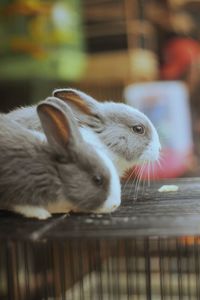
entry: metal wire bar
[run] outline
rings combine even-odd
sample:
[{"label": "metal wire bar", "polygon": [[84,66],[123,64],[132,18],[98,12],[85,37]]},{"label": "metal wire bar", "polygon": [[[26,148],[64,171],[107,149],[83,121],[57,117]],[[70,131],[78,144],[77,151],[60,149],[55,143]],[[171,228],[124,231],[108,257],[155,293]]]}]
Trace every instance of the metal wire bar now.
[{"label": "metal wire bar", "polygon": [[98,299],[103,300],[146,300],[150,299],[157,300],[193,300],[200,299],[200,241],[199,237],[190,238],[190,244],[187,239],[179,238],[141,238],[129,239],[71,239],[63,241],[35,242],[0,241],[0,299],[5,300],[90,300]]}]

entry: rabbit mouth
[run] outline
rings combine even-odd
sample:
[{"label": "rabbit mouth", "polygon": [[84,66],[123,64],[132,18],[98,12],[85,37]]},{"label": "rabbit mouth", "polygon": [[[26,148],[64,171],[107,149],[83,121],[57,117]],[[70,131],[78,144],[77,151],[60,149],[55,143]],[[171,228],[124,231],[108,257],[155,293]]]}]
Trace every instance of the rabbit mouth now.
[{"label": "rabbit mouth", "polygon": [[157,161],[159,160],[161,147],[158,144],[158,146],[153,143],[150,143],[146,150],[144,151],[140,157],[139,161],[143,162],[147,161],[151,161],[152,162]]}]

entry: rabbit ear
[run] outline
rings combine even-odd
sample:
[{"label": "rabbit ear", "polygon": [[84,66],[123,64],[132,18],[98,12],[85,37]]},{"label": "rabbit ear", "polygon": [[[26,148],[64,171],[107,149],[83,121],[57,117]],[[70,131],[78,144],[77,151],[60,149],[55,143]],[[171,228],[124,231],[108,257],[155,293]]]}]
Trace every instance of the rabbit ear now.
[{"label": "rabbit ear", "polygon": [[53,96],[54,96],[62,100],[69,105],[72,109],[76,117],[81,124],[86,124],[89,126],[94,127],[97,123],[102,122],[102,117],[100,116],[100,112],[99,103],[93,98],[85,93],[82,92],[74,89],[58,89],[53,92]]},{"label": "rabbit ear", "polygon": [[43,129],[49,143],[54,149],[58,150],[63,149],[66,153],[66,149],[73,148],[76,146],[77,142],[83,140],[79,132],[75,121],[69,107],[67,114],[59,107],[53,103],[49,103],[44,101],[37,105],[37,110]]},{"label": "rabbit ear", "polygon": [[73,89],[58,89],[53,92],[53,96],[54,96],[62,100],[71,106],[71,105],[75,108],[79,110],[83,113],[89,115],[93,115],[93,106],[95,106],[96,102],[96,100],[92,99],[93,98],[84,93]]}]

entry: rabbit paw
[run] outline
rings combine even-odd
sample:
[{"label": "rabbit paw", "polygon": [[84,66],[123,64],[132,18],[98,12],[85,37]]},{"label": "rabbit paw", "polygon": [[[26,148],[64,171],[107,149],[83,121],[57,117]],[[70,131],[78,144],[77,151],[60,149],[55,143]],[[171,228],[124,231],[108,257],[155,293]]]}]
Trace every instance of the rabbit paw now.
[{"label": "rabbit paw", "polygon": [[13,207],[13,211],[19,213],[28,218],[36,218],[42,220],[44,220],[52,216],[51,215],[46,209],[45,209],[41,207],[34,206],[28,205],[17,205]]}]

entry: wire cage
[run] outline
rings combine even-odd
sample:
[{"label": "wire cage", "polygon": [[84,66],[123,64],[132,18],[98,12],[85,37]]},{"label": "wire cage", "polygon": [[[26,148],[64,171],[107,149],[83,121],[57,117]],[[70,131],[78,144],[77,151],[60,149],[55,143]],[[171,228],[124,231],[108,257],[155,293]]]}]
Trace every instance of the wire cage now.
[{"label": "wire cage", "polygon": [[200,220],[200,179],[180,179],[176,181],[180,191],[162,196],[157,190],[161,183],[155,183],[149,188],[139,190],[137,201],[133,203],[130,194],[130,186],[126,187],[122,207],[116,212],[111,215],[59,215],[48,221],[27,220],[11,214],[1,213],[0,234],[0,299],[5,300],[65,300],[119,300],[180,299],[200,299],[200,237],[198,237]]},{"label": "wire cage", "polygon": [[28,243],[6,242],[1,248],[1,280],[0,285],[1,295],[1,299],[49,299],[85,300],[94,299],[118,299],[122,300],[129,299],[200,299],[199,265],[200,261],[199,256],[199,239],[194,237],[194,246],[186,246],[185,242],[178,238],[160,238],[156,239],[142,238],[136,239],[98,240],[70,240],[63,242]]}]

